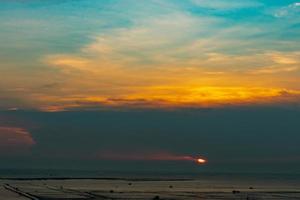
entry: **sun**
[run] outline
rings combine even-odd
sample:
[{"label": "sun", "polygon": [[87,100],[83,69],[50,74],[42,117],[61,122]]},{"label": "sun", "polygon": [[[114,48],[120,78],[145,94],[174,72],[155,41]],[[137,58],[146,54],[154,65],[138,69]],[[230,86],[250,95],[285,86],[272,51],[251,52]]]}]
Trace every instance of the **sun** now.
[{"label": "sun", "polygon": [[208,161],[202,158],[197,158],[196,161],[198,164],[204,164]]}]

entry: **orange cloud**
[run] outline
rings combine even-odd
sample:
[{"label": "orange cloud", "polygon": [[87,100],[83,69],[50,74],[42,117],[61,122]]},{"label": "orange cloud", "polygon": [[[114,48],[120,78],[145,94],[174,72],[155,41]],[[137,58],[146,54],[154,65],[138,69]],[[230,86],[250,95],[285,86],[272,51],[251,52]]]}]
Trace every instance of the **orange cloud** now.
[{"label": "orange cloud", "polygon": [[[206,53],[202,60],[191,58],[184,64],[184,60],[172,60],[167,55],[155,57],[155,65],[148,66],[144,64],[137,68],[137,60],[120,55],[118,59],[114,59],[116,51],[120,51],[119,47],[108,46],[112,41],[105,39],[99,39],[83,51],[92,55],[88,58],[69,55],[48,57],[47,63],[60,69],[69,77],[69,85],[64,86],[72,89],[72,94],[64,94],[54,97],[49,101],[50,105],[46,105],[42,110],[55,111],[61,111],[69,108],[106,106],[111,107],[136,107],[159,108],[203,107],[235,105],[268,104],[290,102],[299,102],[300,96],[300,88],[294,89],[288,89],[292,84],[281,85],[282,80],[291,80],[288,75],[276,75],[282,72],[288,73],[299,69],[297,65],[300,62],[298,58],[299,52],[290,53],[272,52],[252,55],[236,56],[217,53]],[[262,64],[266,66],[253,69],[246,67],[236,70],[244,65],[255,65]],[[102,41],[105,47],[100,46]],[[289,94],[288,97],[282,94]]]},{"label": "orange cloud", "polygon": [[166,152],[151,152],[141,153],[115,152],[106,151],[99,153],[96,155],[98,159],[109,160],[113,160],[134,161],[185,161],[194,162],[200,164],[205,164],[207,161],[204,157],[200,156],[183,155]]},{"label": "orange cloud", "polygon": [[5,150],[7,154],[18,152],[22,153],[22,151],[29,148],[35,144],[36,143],[29,132],[25,129],[17,127],[0,127],[0,149],[4,151]]},{"label": "orange cloud", "polygon": [[94,96],[87,96],[68,98],[69,97],[63,98],[59,97],[56,99],[52,99],[52,102],[48,100],[48,104],[54,103],[54,106],[46,106],[39,109],[49,112],[65,111],[78,108],[84,109],[109,108],[119,108],[123,107],[132,108],[182,108],[195,107],[193,108],[202,107],[216,107],[232,105],[272,105],[283,103],[297,103],[300,99],[300,91],[292,90],[268,88],[227,87],[208,87],[184,86],[180,87],[170,86],[158,86],[152,87],[139,88],[133,91],[118,95]]}]

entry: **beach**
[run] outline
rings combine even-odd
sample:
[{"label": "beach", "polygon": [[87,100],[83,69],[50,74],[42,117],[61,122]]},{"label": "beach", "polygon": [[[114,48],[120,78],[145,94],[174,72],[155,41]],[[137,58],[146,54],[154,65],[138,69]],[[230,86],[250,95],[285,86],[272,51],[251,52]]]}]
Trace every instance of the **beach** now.
[{"label": "beach", "polygon": [[156,199],[182,200],[185,199],[189,200],[196,199],[227,199],[243,199],[247,200],[268,199],[300,199],[300,186],[297,181],[265,180],[249,180],[245,181],[235,180],[225,180],[207,179],[203,180],[195,179],[133,179],[103,178],[87,179],[81,178],[77,179],[65,178],[41,178],[29,179],[25,178],[21,179],[13,178],[15,179],[1,179],[0,199],[13,200],[24,200],[28,199],[41,200],[83,199],[133,199],[137,200]]}]

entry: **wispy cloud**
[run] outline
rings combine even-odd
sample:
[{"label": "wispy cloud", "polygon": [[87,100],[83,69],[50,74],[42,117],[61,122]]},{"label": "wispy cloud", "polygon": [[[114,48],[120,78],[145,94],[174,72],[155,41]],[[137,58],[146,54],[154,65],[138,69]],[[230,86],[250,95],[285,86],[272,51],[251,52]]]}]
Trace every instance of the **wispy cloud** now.
[{"label": "wispy cloud", "polygon": [[249,8],[254,7],[258,7],[262,5],[262,3],[258,1],[254,0],[246,0],[242,1],[236,0],[229,0],[231,1],[225,0],[192,0],[192,2],[196,4],[196,5],[204,8],[213,9],[227,10],[238,9]]},{"label": "wispy cloud", "polygon": [[2,127],[0,125],[0,146],[1,154],[4,150],[6,154],[15,153],[24,153],[24,150],[28,150],[29,148],[35,144],[35,142],[31,135],[26,129],[17,127],[6,127],[8,126]]},{"label": "wispy cloud", "polygon": [[[52,98],[68,107],[93,106],[100,105],[104,106],[151,107],[165,107],[204,106],[251,103],[260,102],[260,98],[268,98],[272,104],[272,98],[280,97],[285,87],[272,87],[262,79],[257,81],[253,74],[270,74],[297,71],[299,62],[298,52],[260,52],[248,54],[230,54],[220,50],[228,45],[239,45],[244,42],[239,38],[232,37],[237,32],[247,32],[247,27],[241,26],[224,28],[221,33],[206,37],[205,33],[212,31],[217,24],[221,24],[223,20],[213,17],[199,19],[191,15],[178,14],[167,15],[159,19],[153,18],[143,19],[132,27],[114,30],[108,34],[101,34],[95,37],[94,41],[82,48],[80,54],[48,55],[45,60],[48,65],[53,66],[68,77],[69,83],[64,86],[70,89],[76,87],[72,91],[72,95],[65,93],[61,98],[57,97]],[[298,92],[291,89],[289,93],[298,94]],[[58,106],[54,105],[55,111]]]},{"label": "wispy cloud", "polygon": [[279,18],[284,17],[291,17],[289,16],[299,15],[300,13],[300,2],[297,2],[293,3],[289,5],[285,6],[275,10],[274,12],[274,16]]}]

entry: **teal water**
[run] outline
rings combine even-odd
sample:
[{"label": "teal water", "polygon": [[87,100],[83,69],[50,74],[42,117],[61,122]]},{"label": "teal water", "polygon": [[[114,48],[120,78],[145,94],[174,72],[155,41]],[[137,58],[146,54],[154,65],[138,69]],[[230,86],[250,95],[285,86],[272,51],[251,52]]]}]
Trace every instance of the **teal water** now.
[{"label": "teal water", "polygon": [[149,171],[138,171],[133,172],[127,171],[93,170],[86,170],[50,169],[0,169],[0,179],[41,179],[45,178],[46,179],[82,179],[86,178],[91,179],[122,179],[151,180],[183,180],[187,179],[202,180],[245,180],[280,181],[291,181],[300,184],[300,174],[290,173],[228,173],[206,172],[197,173],[183,172]]}]

